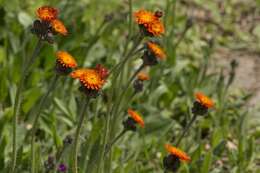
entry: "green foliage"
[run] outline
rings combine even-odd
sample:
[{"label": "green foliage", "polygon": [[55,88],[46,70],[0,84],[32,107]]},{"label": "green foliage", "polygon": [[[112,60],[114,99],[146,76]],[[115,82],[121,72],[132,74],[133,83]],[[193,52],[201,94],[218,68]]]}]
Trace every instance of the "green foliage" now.
[{"label": "green foliage", "polygon": [[[151,80],[145,82],[144,91],[132,97],[133,89],[129,88],[118,106],[113,109],[113,117],[108,114],[113,102],[120,101],[119,97],[131,75],[140,63],[141,52],[137,53],[125,66],[118,78],[108,80],[100,97],[91,101],[80,136],[79,167],[79,173],[133,173],[164,172],[162,161],[167,154],[163,146],[179,136],[191,117],[191,109],[196,91],[202,91],[211,97],[217,105],[211,110],[208,115],[198,118],[182,141],[179,147],[192,157],[191,163],[182,164],[178,172],[183,173],[221,173],[225,172],[248,173],[256,173],[259,169],[259,139],[260,133],[259,124],[254,126],[249,123],[252,111],[248,108],[247,103],[250,93],[240,92],[233,92],[233,78],[235,74],[219,72],[213,66],[215,59],[211,58],[217,47],[238,48],[259,49],[259,23],[254,29],[254,36],[240,28],[234,22],[241,12],[249,11],[254,5],[258,7],[260,1],[245,3],[235,0],[222,2],[227,16],[222,17],[217,1],[198,0],[181,2],[176,0],[154,1],[132,1],[133,11],[143,8],[153,11],[160,9],[165,13],[162,18],[167,32],[161,39],[153,38],[161,43],[167,54],[167,60],[148,69]],[[133,44],[131,37],[127,37],[130,27],[133,38],[139,31],[138,27],[134,20],[130,23],[129,8],[128,1],[109,0],[83,0],[71,1],[67,0],[39,1],[0,0],[0,150],[0,172],[7,173],[10,167],[12,147],[12,116],[17,85],[21,78],[22,65],[32,52],[37,40],[30,32],[31,23],[36,19],[35,10],[42,5],[48,4],[60,8],[60,17],[68,29],[70,34],[66,37],[57,36],[53,45],[45,43],[32,68],[31,72],[26,80],[23,95],[22,110],[18,116],[17,139],[18,149],[17,172],[22,173],[29,172],[31,168],[30,145],[30,139],[24,139],[25,135],[30,133],[30,127],[33,122],[35,111],[54,76],[55,54],[56,50],[65,50],[71,53],[76,59],[80,67],[93,67],[100,62],[110,69],[120,61]],[[57,85],[50,95],[41,113],[37,128],[36,143],[36,172],[45,172],[44,163],[50,156],[55,156],[60,149],[64,151],[59,163],[65,163],[71,170],[72,160],[71,155],[72,145],[64,146],[63,141],[67,135],[74,136],[83,96],[78,90],[79,84],[68,77],[61,77]],[[110,153],[104,156],[106,142],[111,142],[122,129],[122,121],[126,119],[128,107],[138,110],[145,120],[145,129],[138,129],[135,133],[127,132],[113,147]],[[190,15],[190,8],[200,12],[210,11],[211,17],[208,23],[195,17],[191,28],[184,33],[186,23]],[[113,19],[104,22],[105,15],[111,15]],[[255,44],[246,44],[253,39]],[[231,65],[227,71],[232,71]],[[236,9],[240,3],[244,4]]]}]

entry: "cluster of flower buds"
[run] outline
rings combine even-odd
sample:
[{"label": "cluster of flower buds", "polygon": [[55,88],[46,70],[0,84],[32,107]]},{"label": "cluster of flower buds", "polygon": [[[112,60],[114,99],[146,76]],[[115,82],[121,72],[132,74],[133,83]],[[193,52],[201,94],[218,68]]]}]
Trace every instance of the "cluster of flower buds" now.
[{"label": "cluster of flower buds", "polygon": [[36,35],[37,35],[38,38],[49,43],[53,43],[54,41],[54,37],[52,37],[58,33],[65,36],[69,33],[68,32],[62,21],[61,21],[57,18],[59,13],[57,9],[49,6],[43,6],[39,8],[36,13],[39,19],[35,20],[31,29],[31,32]]}]

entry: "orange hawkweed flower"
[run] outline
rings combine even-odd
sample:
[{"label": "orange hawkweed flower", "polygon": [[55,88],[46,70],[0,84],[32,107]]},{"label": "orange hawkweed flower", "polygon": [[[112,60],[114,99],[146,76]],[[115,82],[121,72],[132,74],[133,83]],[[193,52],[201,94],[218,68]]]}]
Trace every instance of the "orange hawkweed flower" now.
[{"label": "orange hawkweed flower", "polygon": [[179,149],[174,147],[169,144],[165,144],[165,147],[168,152],[173,155],[179,158],[180,160],[189,162],[190,160],[191,162],[191,158],[184,152]]},{"label": "orange hawkweed flower", "polygon": [[160,20],[156,20],[152,22],[147,25],[147,29],[148,33],[152,35],[153,36],[158,36],[162,35],[165,31],[165,29],[161,21]]},{"label": "orange hawkweed flower", "polygon": [[78,70],[74,70],[74,71],[70,73],[70,76],[75,79],[80,79],[80,77],[84,75],[86,73],[87,69],[76,69]]},{"label": "orange hawkweed flower", "polygon": [[48,6],[43,6],[39,8],[38,9],[36,12],[37,15],[41,20],[46,21],[51,21],[57,18],[58,12],[59,11],[55,8]]},{"label": "orange hawkweed flower", "polygon": [[68,32],[62,21],[61,21],[58,19],[53,19],[55,20],[51,20],[51,24],[54,31],[61,34],[62,35],[66,36],[67,34],[68,36]]},{"label": "orange hawkweed flower", "polygon": [[144,10],[140,10],[134,13],[134,14],[136,21],[139,25],[144,25],[145,27],[150,23],[154,22],[155,20],[159,20],[158,19],[154,14],[154,13]]},{"label": "orange hawkweed flower", "polygon": [[197,100],[199,103],[207,108],[212,108],[214,105],[213,101],[208,97],[206,96],[201,92],[197,92],[196,94],[195,92],[195,96]]},{"label": "orange hawkweed flower", "polygon": [[105,82],[97,71],[93,69],[85,69],[83,73],[79,78],[81,82],[87,89],[96,90],[100,90],[104,84]]},{"label": "orange hawkweed flower", "polygon": [[58,62],[64,67],[69,68],[73,68],[77,67],[77,63],[76,61],[68,52],[64,51],[60,51],[56,52],[56,57]]},{"label": "orange hawkweed flower", "polygon": [[146,73],[142,72],[140,72],[137,76],[138,80],[143,81],[149,80],[150,78]]},{"label": "orange hawkweed flower", "polygon": [[133,110],[129,108],[128,111],[128,113],[133,120],[137,123],[143,128],[144,128],[144,122],[142,118],[138,113]]},{"label": "orange hawkweed flower", "polygon": [[165,53],[161,48],[161,46],[160,48],[157,44],[150,42],[149,43],[148,41],[147,46],[151,53],[157,57],[158,58],[162,60],[166,58],[166,54]]}]

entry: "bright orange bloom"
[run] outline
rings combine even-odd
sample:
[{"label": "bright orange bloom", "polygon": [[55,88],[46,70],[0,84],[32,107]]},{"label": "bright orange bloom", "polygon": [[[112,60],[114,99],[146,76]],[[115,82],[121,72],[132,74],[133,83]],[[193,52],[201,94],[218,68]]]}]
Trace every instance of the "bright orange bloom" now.
[{"label": "bright orange bloom", "polygon": [[75,79],[79,79],[83,74],[84,76],[84,74],[86,71],[86,69],[76,69],[78,70],[74,70],[74,71],[70,73],[70,76]]},{"label": "bright orange bloom", "polygon": [[143,81],[149,80],[150,78],[146,73],[142,72],[140,72],[137,76],[138,80]]},{"label": "bright orange bloom", "polygon": [[150,34],[154,36],[158,36],[162,35],[165,31],[165,29],[161,21],[160,20],[156,20],[152,22],[147,25],[147,30]]},{"label": "bright orange bloom", "polygon": [[150,53],[154,54],[157,58],[161,59],[161,60],[166,58],[166,54],[165,53],[161,48],[161,46],[160,48],[157,44],[150,42],[148,42],[147,45],[148,49],[152,52]]},{"label": "bright orange bloom", "polygon": [[100,90],[104,84],[105,82],[101,77],[97,70],[93,69],[84,69],[83,73],[82,71],[79,73],[82,73],[79,78],[82,84],[88,89],[96,90]]},{"label": "bright orange bloom", "polygon": [[74,70],[74,71],[70,73],[70,76],[75,79],[80,79],[80,77],[81,77],[86,73],[87,69],[76,69],[78,70]]},{"label": "bright orange bloom", "polygon": [[202,105],[208,108],[212,108],[214,105],[213,101],[208,97],[206,96],[201,92],[197,92],[196,94],[195,92],[195,96],[198,102]]},{"label": "bright orange bloom", "polygon": [[168,152],[173,155],[179,158],[180,160],[189,162],[190,160],[191,162],[191,158],[184,152],[179,149],[174,147],[169,144],[165,144],[165,147]]},{"label": "bright orange bloom", "polygon": [[59,11],[55,8],[48,6],[43,6],[39,8],[38,9],[36,12],[37,16],[42,20],[47,21],[51,21],[57,18],[58,12]]},{"label": "bright orange bloom", "polygon": [[77,63],[75,59],[67,52],[63,51],[60,51],[56,52],[56,55],[57,61],[65,67],[69,68],[73,68],[77,67]]},{"label": "bright orange bloom", "polygon": [[138,113],[133,110],[129,108],[128,111],[128,113],[133,120],[137,123],[143,128],[144,128],[144,122],[142,118]]},{"label": "bright orange bloom", "polygon": [[154,13],[144,10],[140,10],[134,13],[134,14],[136,21],[139,25],[144,25],[145,27],[150,23],[154,22],[155,20],[159,20],[158,19],[154,14]]},{"label": "bright orange bloom", "polygon": [[65,36],[68,35],[68,32],[62,21],[59,20],[59,19],[55,19],[51,21],[51,24],[54,31],[61,34]]}]

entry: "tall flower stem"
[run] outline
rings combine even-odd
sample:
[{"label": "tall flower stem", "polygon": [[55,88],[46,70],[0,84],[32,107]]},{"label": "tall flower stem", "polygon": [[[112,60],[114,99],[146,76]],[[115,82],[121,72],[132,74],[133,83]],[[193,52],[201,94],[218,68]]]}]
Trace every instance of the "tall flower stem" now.
[{"label": "tall flower stem", "polygon": [[84,114],[86,112],[88,104],[89,104],[89,98],[87,98],[86,100],[85,98],[84,104],[83,104],[81,109],[80,114],[78,125],[76,131],[75,138],[74,136],[75,141],[74,139],[73,154],[72,152],[73,156],[73,165],[72,169],[73,171],[71,172],[76,173],[78,173],[78,162],[77,158],[78,154],[78,145],[79,141],[80,133],[83,123],[85,117]]},{"label": "tall flower stem", "polygon": [[190,128],[195,121],[197,117],[196,113],[195,115],[194,113],[190,121],[185,127],[181,135],[178,139],[175,145],[177,147],[178,147],[180,143]]},{"label": "tall flower stem", "polygon": [[125,55],[125,53],[123,53],[124,59],[117,64],[110,70],[110,74],[114,73],[116,71],[117,73],[114,78],[116,79],[122,69],[128,60],[134,55],[140,51],[144,50],[142,49],[144,48],[136,50],[143,39],[143,36],[142,35],[138,35],[134,41],[133,45],[129,52]]},{"label": "tall flower stem", "polygon": [[11,166],[10,173],[15,173],[16,169],[17,152],[16,145],[17,147],[16,134],[18,119],[18,114],[20,113],[20,109],[22,100],[21,95],[22,97],[22,92],[24,87],[24,83],[25,81],[31,66],[33,64],[43,45],[42,41],[40,40],[38,40],[37,44],[34,50],[32,55],[29,59],[24,61],[22,70],[20,82],[19,82],[17,91],[16,92],[14,107],[13,112],[13,118],[12,129],[13,131],[12,138],[13,136],[12,152]]},{"label": "tall flower stem", "polygon": [[59,77],[60,76],[56,74],[52,81],[51,82],[47,91],[43,97],[41,99],[38,107],[36,111],[35,112],[34,119],[32,127],[31,136],[31,173],[35,173],[36,172],[35,168],[36,164],[35,155],[35,133],[37,129],[37,126],[41,111],[42,111],[42,109],[46,103],[48,97],[51,92],[52,91],[54,90]]},{"label": "tall flower stem", "polygon": [[104,154],[105,154],[105,155],[109,153],[113,145],[128,131],[125,129],[123,129],[110,143],[106,146],[106,150]]},{"label": "tall flower stem", "polygon": [[119,99],[116,105],[117,105],[118,110],[119,109],[121,102],[128,89],[135,78],[138,74],[145,66],[143,63],[134,73],[127,83],[124,89],[119,97]]}]

